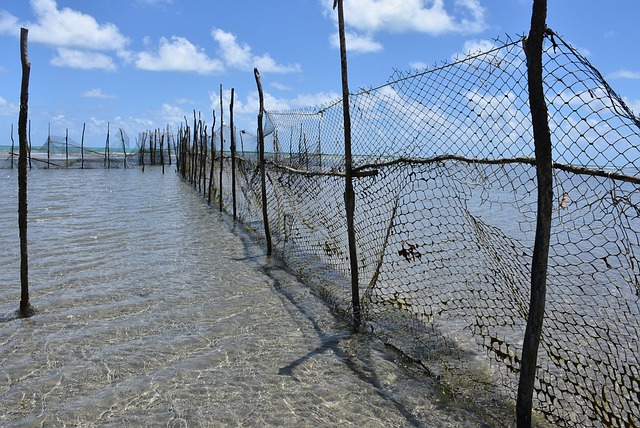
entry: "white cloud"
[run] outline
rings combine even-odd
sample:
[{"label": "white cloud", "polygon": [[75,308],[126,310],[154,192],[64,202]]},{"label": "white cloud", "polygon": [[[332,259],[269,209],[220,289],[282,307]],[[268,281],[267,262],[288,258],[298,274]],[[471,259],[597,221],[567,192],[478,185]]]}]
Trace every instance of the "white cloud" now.
[{"label": "white cloud", "polygon": [[630,79],[640,79],[640,72],[636,71],[633,71],[625,69],[622,69],[612,73],[607,77],[613,78]]},{"label": "white cloud", "polygon": [[95,89],[90,89],[82,93],[83,98],[84,97],[92,98],[111,99],[115,99],[118,97],[114,96],[116,95],[103,93],[101,88],[93,88]]},{"label": "white cloud", "polygon": [[90,51],[65,48],[58,48],[56,56],[51,60],[51,64],[55,66],[82,69],[100,69],[110,71],[114,71],[116,67],[111,57],[101,53]]},{"label": "white cloud", "polygon": [[16,17],[3,10],[0,13],[0,34],[4,34],[13,35],[17,38],[20,34],[20,23]]},{"label": "white cloud", "polygon": [[29,31],[29,41],[46,44],[57,48],[56,55],[51,61],[52,65],[71,68],[115,70],[116,66],[111,58],[107,55],[96,51],[123,51],[129,42],[128,38],[124,36],[113,23],[100,23],[91,16],[67,7],[59,9],[55,0],[31,0],[30,4],[36,18],[35,22],[21,22],[15,17],[4,11],[0,11],[0,34],[10,34],[18,36],[20,27],[27,27]]},{"label": "white cloud", "polygon": [[194,45],[184,37],[172,36],[170,40],[163,37],[160,40],[158,52],[150,52],[148,51],[137,53],[135,61],[136,66],[141,69],[155,71],[170,71],[193,72],[201,74],[208,74],[216,72],[220,72],[224,70],[223,64],[217,59],[213,59],[208,57],[204,50]]},{"label": "white cloud", "polygon": [[624,97],[624,101],[627,106],[631,108],[635,115],[640,117],[640,99],[631,100]]},{"label": "white cloud", "polygon": [[420,61],[416,61],[409,64],[412,69],[419,70],[427,69],[429,68],[428,64]]},{"label": "white cloud", "polygon": [[284,65],[278,64],[268,53],[260,56],[253,55],[251,47],[245,43],[238,43],[235,35],[217,28],[212,28],[211,35],[218,44],[219,48],[219,53],[228,68],[249,71],[256,67],[262,72],[284,73],[295,72],[300,72],[300,64]]},{"label": "white cloud", "polygon": [[[376,52],[382,50],[384,46],[372,39],[373,35],[369,34],[362,35],[348,30],[345,35],[347,49],[352,52],[360,52],[365,53]],[[337,33],[334,33],[331,37],[331,44],[335,47],[339,47],[339,37]]]},{"label": "white cloud", "polygon": [[17,104],[13,104],[8,102],[2,97],[0,95],[0,115],[5,116],[15,115],[17,116],[19,110],[19,106]]},{"label": "white cloud", "polygon": [[124,48],[130,42],[125,36],[121,34],[117,26],[111,23],[100,24],[91,16],[69,8],[59,9],[55,0],[31,0],[31,6],[37,19],[35,23],[26,24],[29,28],[29,37],[31,41],[57,46],[101,50],[116,50]]},{"label": "white cloud", "polygon": [[[485,11],[478,0],[455,0],[449,3],[448,9],[444,0],[433,0],[429,2],[422,0],[350,0],[344,2],[345,25],[366,33],[383,32],[417,32],[436,35],[452,32],[465,33],[473,33],[481,31],[486,27],[485,20]],[[332,2],[323,1],[329,15],[333,17]]]}]

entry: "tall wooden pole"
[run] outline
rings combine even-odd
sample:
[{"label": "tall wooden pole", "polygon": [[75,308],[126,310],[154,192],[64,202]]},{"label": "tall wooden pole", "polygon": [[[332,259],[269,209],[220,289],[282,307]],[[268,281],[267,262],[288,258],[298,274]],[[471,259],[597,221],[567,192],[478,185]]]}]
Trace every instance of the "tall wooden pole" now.
[{"label": "tall wooden pole", "polygon": [[219,183],[219,208],[221,213],[223,209],[223,186],[222,182],[223,176],[224,154],[224,134],[223,103],[223,99],[222,84],[220,84],[220,160]]},{"label": "tall wooden pole", "polygon": [[236,152],[235,130],[234,127],[234,114],[233,110],[234,106],[234,88],[231,89],[230,114],[230,143],[231,153],[232,175],[232,191],[233,215],[234,221],[237,217],[236,208],[236,176],[235,178],[236,170],[236,158],[235,160]]},{"label": "tall wooden pole", "polygon": [[19,142],[18,177],[19,196],[18,205],[18,217],[20,241],[21,267],[21,296],[19,314],[23,317],[30,317],[34,312],[29,300],[28,275],[27,224],[27,138],[26,128],[28,115],[28,95],[30,71],[31,64],[28,58],[28,29],[21,27],[20,45],[22,68],[22,77],[18,128]]},{"label": "tall wooden pole", "polygon": [[361,320],[361,316],[359,292],[359,277],[356,247],[356,241],[354,225],[355,203],[355,194],[353,186],[352,160],[351,145],[351,126],[349,104],[349,93],[347,63],[346,42],[344,23],[344,15],[343,0],[334,0],[334,8],[338,7],[339,32],[342,80],[343,110],[345,150],[345,191],[344,195],[346,214],[350,263],[351,275],[352,297],[354,328],[358,331]]},{"label": "tall wooden pole", "polygon": [[543,84],[543,67],[542,63],[543,43],[546,27],[547,0],[534,0],[530,33],[525,42],[525,51],[527,58],[529,98],[535,148],[537,183],[537,223],[531,271],[531,295],[526,329],[523,343],[521,367],[516,407],[518,428],[530,428],[532,419],[532,401],[535,382],[538,351],[544,318],[549,247],[553,198],[552,161],[552,147]]},{"label": "tall wooden pole", "polygon": [[264,97],[261,83],[260,74],[257,68],[254,68],[254,74],[259,94],[260,107],[258,117],[258,141],[260,166],[262,198],[263,221],[267,246],[267,256],[272,255],[272,244],[269,225],[267,205],[266,184],[264,137],[263,125],[264,105]]}]

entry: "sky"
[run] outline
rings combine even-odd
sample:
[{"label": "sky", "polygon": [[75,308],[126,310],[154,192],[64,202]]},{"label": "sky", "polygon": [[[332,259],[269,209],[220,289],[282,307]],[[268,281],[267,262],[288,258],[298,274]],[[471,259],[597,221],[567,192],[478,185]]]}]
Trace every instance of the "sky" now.
[{"label": "sky", "polygon": [[[231,92],[233,88],[235,127],[255,134],[259,102],[253,67],[259,69],[265,97],[265,110],[277,111],[317,106],[341,98],[341,75],[337,28],[337,12],[329,0],[0,0],[0,145],[11,145],[11,125],[16,143],[22,71],[19,40],[21,26],[28,29],[28,52],[31,68],[29,91],[29,114],[33,147],[45,144],[49,130],[52,136],[65,136],[79,143],[85,125],[85,146],[104,147],[108,124],[112,131],[123,128],[134,147],[138,133],[170,126],[174,132],[186,117],[191,119],[195,109],[210,127],[215,109],[219,126],[221,87],[227,125]],[[344,0],[350,92],[385,83],[394,70],[412,70],[441,63],[506,35],[516,38],[528,33],[533,0]],[[548,0],[547,25],[586,56],[637,115],[640,110],[640,54],[638,50],[640,5],[639,0]]]}]

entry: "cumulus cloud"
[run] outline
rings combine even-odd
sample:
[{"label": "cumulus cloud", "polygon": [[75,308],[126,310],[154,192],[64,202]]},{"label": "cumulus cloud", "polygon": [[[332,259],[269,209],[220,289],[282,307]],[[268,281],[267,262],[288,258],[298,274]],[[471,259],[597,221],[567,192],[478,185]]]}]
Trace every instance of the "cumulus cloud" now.
[{"label": "cumulus cloud", "polygon": [[6,116],[11,115],[16,115],[19,110],[19,106],[17,104],[13,104],[8,102],[4,98],[0,96],[0,115]]},{"label": "cumulus cloud", "polygon": [[[360,34],[350,31],[345,33],[345,37],[347,48],[351,51],[365,53],[376,52],[382,50],[383,46],[378,42],[376,42],[371,34]],[[334,33],[331,37],[331,44],[335,47],[339,48],[340,45],[338,33]]]},{"label": "cumulus cloud", "polygon": [[30,4],[36,18],[35,22],[21,22],[17,18],[5,11],[0,11],[0,34],[10,34],[18,36],[20,26],[29,28],[29,42],[43,43],[54,47],[58,50],[52,61],[52,65],[76,68],[89,69],[101,68],[108,70],[115,70],[115,64],[105,51],[123,51],[129,42],[128,38],[121,33],[117,26],[111,23],[100,23],[92,16],[67,7],[59,9],[55,0],[31,0]]},{"label": "cumulus cloud", "polygon": [[28,24],[31,41],[57,46],[81,48],[99,50],[114,50],[123,49],[130,41],[119,30],[117,26],[111,23],[101,24],[91,16],[69,8],[59,9],[55,0],[31,0],[30,4],[36,17],[36,22]]},{"label": "cumulus cloud", "polygon": [[[344,3],[345,15],[345,24],[352,38],[351,43],[347,37],[347,45],[350,50],[364,52],[375,52],[381,50],[382,46],[374,40],[374,34],[382,32],[394,33],[417,32],[432,35],[439,35],[447,33],[459,33],[468,34],[480,32],[486,28],[485,17],[485,11],[478,0],[455,0],[451,1],[435,0],[428,2],[424,0],[351,0]],[[333,18],[332,3],[324,1],[323,4],[326,8],[327,15]],[[332,44],[337,45],[337,36],[332,36]]]},{"label": "cumulus cloud", "polygon": [[239,43],[234,34],[225,31],[218,28],[212,28],[211,35],[218,44],[219,53],[226,66],[230,68],[249,71],[256,67],[262,72],[285,73],[300,71],[300,64],[284,65],[278,64],[269,54],[259,55],[254,55],[250,46],[245,43]]},{"label": "cumulus cloud", "polygon": [[82,93],[83,98],[84,97],[92,98],[109,99],[114,99],[118,98],[115,95],[111,94],[104,93],[101,88],[93,88],[95,89],[90,89]]},{"label": "cumulus cloud", "polygon": [[460,32],[465,33],[482,31],[485,27],[484,16],[485,12],[478,0],[457,0],[449,3],[449,8],[445,7],[445,0],[435,0],[428,2],[421,0],[351,0],[345,3],[345,14],[346,24],[359,30],[367,32],[405,32],[412,31],[436,35],[451,32]]},{"label": "cumulus cloud", "polygon": [[89,70],[90,69],[100,69],[110,71],[114,71],[116,67],[111,57],[107,55],[93,51],[64,48],[58,48],[56,51],[56,56],[51,60],[51,64],[55,66]]},{"label": "cumulus cloud", "polygon": [[633,71],[625,69],[622,69],[617,71],[610,74],[609,77],[614,79],[618,78],[623,79],[640,79],[640,72],[636,71]]},{"label": "cumulus cloud", "polygon": [[201,74],[208,74],[223,71],[224,67],[220,60],[208,57],[204,50],[198,47],[185,38],[172,35],[171,39],[162,37],[159,43],[159,47],[156,52],[146,51],[137,53],[135,61],[136,66],[141,69],[155,71],[170,71],[193,72]]}]

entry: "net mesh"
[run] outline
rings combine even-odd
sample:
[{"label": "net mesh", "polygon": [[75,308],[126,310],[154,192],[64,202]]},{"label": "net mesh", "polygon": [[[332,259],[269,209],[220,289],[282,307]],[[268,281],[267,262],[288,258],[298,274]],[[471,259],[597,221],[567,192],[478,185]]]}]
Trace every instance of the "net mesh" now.
[{"label": "net mesh", "polygon": [[[350,97],[356,201],[355,226],[364,323],[387,342],[412,356],[457,393],[487,405],[498,395],[515,396],[530,292],[530,270],[536,224],[537,193],[533,135],[528,104],[526,60],[521,38],[494,41],[494,48],[422,71],[395,72],[385,85],[363,89]],[[544,82],[553,144],[555,209],[553,213],[545,321],[538,362],[534,408],[550,422],[560,426],[639,426],[640,384],[638,349],[640,277],[638,261],[640,223],[639,194],[640,122],[590,63],[551,31],[545,41]],[[266,181],[269,220],[274,245],[283,255],[305,261],[320,279],[323,294],[348,312],[351,289],[343,279],[349,276],[349,257],[344,209],[344,133],[341,101],[315,109],[267,112]],[[238,217],[246,223],[262,229],[260,179],[257,156],[239,155],[236,172]],[[214,162],[213,192],[221,192],[225,208],[232,205],[230,160],[226,156],[224,163]]]}]

